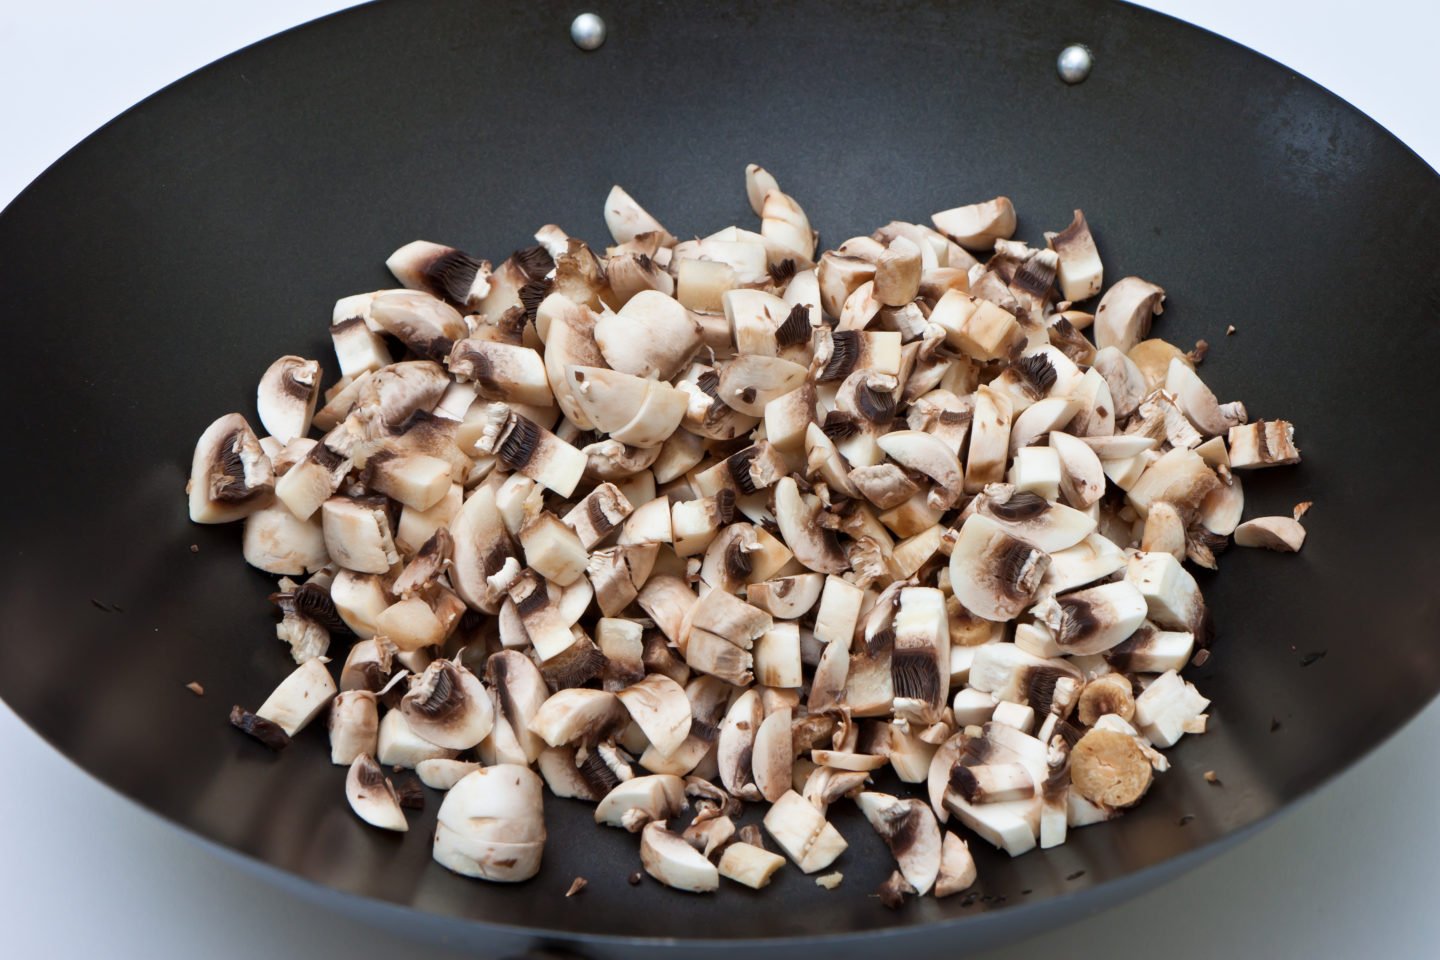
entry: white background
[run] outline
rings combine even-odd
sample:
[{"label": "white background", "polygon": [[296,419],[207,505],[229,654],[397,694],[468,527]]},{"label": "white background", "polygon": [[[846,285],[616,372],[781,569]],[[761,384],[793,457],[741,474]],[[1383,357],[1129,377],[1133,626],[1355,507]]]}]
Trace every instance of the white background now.
[{"label": "white background", "polygon": [[[1437,704],[1362,764],[1256,838],[1190,874],[1124,906],[988,957],[1127,956],[1159,950],[1169,960],[1206,957],[1423,957],[1439,952],[1440,820],[1434,813],[1440,790],[1440,709]],[[0,910],[7,956],[136,958],[202,956],[216,960],[273,956],[391,960],[414,952],[407,944],[289,900],[95,783],[52,751],[0,705]],[[0,0],[0,206],[83,136],[149,93],[226,53],[285,28],[348,5],[340,0],[247,0],[238,4],[187,0]],[[1366,4],[1286,0],[1164,0],[1148,4],[1253,47],[1332,89],[1397,134],[1432,164],[1440,168],[1440,111],[1435,107],[1433,61],[1440,34],[1440,5],[1430,0],[1370,0]],[[427,949],[427,958],[446,960],[454,954]]]}]

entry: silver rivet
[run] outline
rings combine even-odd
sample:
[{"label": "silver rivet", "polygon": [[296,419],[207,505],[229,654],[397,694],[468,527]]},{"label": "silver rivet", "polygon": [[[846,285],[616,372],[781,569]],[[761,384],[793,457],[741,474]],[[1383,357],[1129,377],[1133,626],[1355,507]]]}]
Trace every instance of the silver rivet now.
[{"label": "silver rivet", "polygon": [[1057,59],[1057,69],[1060,77],[1067,84],[1078,84],[1087,78],[1093,66],[1093,55],[1089,48],[1081,44],[1072,44],[1062,50]]},{"label": "silver rivet", "polygon": [[581,49],[587,51],[593,51],[602,46],[606,38],[606,25],[602,18],[594,13],[587,12],[576,16],[572,23],[570,32],[573,42]]}]

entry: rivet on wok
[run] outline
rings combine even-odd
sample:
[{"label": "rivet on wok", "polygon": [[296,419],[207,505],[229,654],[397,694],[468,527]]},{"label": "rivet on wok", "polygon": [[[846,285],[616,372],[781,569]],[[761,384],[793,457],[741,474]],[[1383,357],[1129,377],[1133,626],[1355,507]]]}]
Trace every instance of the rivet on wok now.
[{"label": "rivet on wok", "polygon": [[606,25],[602,18],[594,13],[587,12],[576,16],[572,23],[570,31],[573,42],[581,49],[587,51],[593,51],[602,46],[606,38]]},{"label": "rivet on wok", "polygon": [[[1068,84],[1077,84],[1084,81],[1090,73],[1093,66],[1093,55],[1089,48],[1081,44],[1072,44],[1062,50],[1057,59],[1057,70],[1062,80]],[[577,34],[577,43],[581,43]]]}]

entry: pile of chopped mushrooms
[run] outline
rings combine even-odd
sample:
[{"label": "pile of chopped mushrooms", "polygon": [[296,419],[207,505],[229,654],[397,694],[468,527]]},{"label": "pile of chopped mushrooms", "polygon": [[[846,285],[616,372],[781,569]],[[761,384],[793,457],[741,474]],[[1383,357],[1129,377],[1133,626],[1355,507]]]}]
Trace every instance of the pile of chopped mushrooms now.
[{"label": "pile of chopped mushrooms", "polygon": [[[947,896],[972,885],[977,871],[958,825],[1013,856],[1063,843],[1069,829],[1114,818],[1141,799],[1168,760],[1158,751],[1206,728],[1208,700],[1179,673],[1210,642],[1207,607],[1185,562],[1212,569],[1227,543],[1296,551],[1305,537],[1297,517],[1242,518],[1241,471],[1298,462],[1290,422],[1249,420],[1241,402],[1219,402],[1194,370],[1202,355],[1147,336],[1166,292],[1135,276],[1102,290],[1102,263],[1082,212],[1041,250],[1013,240],[1017,217],[1008,197],[934,213],[933,227],[896,221],[820,254],[806,214],[765,169],[751,165],[745,184],[760,225],[680,242],[617,185],[603,209],[614,243],[601,254],[551,224],[497,267],[451,247],[416,240],[386,261],[402,287],[340,299],[330,327],[341,378],[322,396],[320,362],[281,356],[258,384],[259,435],[239,412],[218,418],[198,440],[187,494],[195,523],[244,522],[243,557],[279,580],[277,632],[299,665],[254,712],[235,706],[230,722],[275,750],[327,711],[332,763],[348,766],[345,795],[359,819],[398,832],[428,787],[443,792],[432,856],[452,872],[494,881],[523,881],[538,873],[545,841],[544,792],[593,804],[596,823],[637,834],[642,869],[676,890],[715,891],[722,877],[759,889],[789,860],[830,888],[847,841],[827,819],[828,806],[852,800],[887,843],[899,867],[878,893],[892,906],[909,894]],[[924,799],[866,789],[884,766]],[[763,829],[736,824],[749,803],[764,804]]]}]

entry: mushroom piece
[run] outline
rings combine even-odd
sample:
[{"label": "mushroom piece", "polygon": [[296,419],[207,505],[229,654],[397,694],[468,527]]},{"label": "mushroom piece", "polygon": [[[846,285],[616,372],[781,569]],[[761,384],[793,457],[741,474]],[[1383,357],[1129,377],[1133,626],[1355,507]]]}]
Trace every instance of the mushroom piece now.
[{"label": "mushroom piece", "polygon": [[419,677],[413,679],[409,690],[402,699],[400,708],[409,726],[415,733],[439,746],[463,751],[475,746],[491,732],[494,722],[494,711],[489,695],[478,678],[468,669],[454,661],[441,659],[431,663]]},{"label": "mushroom piece", "polygon": [[758,800],[763,797],[754,781],[752,759],[756,737],[765,718],[758,693],[748,689],[733,702],[720,725],[717,741],[717,757],[720,779],[729,793],[741,799]]},{"label": "mushroom piece", "polygon": [[1209,628],[1209,618],[1199,587],[1194,578],[1172,554],[1151,552],[1147,553],[1135,553],[1128,558],[1125,580],[1135,587],[1147,607],[1146,616],[1159,625],[1170,629],[1187,631],[1199,637],[1207,636]]},{"label": "mushroom piece", "polygon": [[594,339],[607,365],[618,372],[645,377],[657,376],[664,381],[672,380],[702,345],[702,329],[692,314],[673,298],[657,290],[645,290],[635,294],[615,313],[603,313],[594,325]]},{"label": "mushroom piece", "polygon": [[274,361],[261,378],[257,393],[257,411],[262,425],[269,434],[284,445],[296,437],[304,437],[309,431],[320,389],[320,364],[291,354]]},{"label": "mushroom piece", "polygon": [[987,620],[1007,621],[1019,616],[1030,602],[1038,589],[1050,561],[1048,555],[1006,532],[998,522],[977,512],[966,519],[952,548],[949,567],[951,584],[956,598],[968,609]]},{"label": "mushroom piece", "polygon": [[315,657],[301,664],[278,685],[253,716],[277,725],[288,737],[293,737],[323,711],[338,691],[325,665],[328,661],[323,657]]},{"label": "mushroom piece", "polygon": [[386,261],[387,268],[406,288],[422,291],[438,298],[443,298],[458,306],[477,307],[490,292],[491,265],[456,248],[417,239],[397,249]]},{"label": "mushroom piece", "polygon": [[1257,547],[1282,552],[1298,552],[1305,540],[1305,530],[1297,520],[1289,517],[1274,516],[1251,519],[1240,524],[1234,529],[1234,540],[1236,545],[1244,547]]},{"label": "mushroom piece", "polygon": [[618,783],[601,799],[594,812],[595,823],[621,828],[633,833],[639,833],[648,824],[655,821],[664,822],[677,815],[687,806],[684,782],[676,775],[650,775],[635,777]]},{"label": "mushroom piece", "polygon": [[461,315],[451,306],[427,293],[406,290],[379,292],[370,301],[370,318],[386,332],[396,337],[417,355],[425,359],[438,362],[447,359],[455,340],[463,338],[468,330]]},{"label": "mushroom piece", "polygon": [[1099,293],[1102,285],[1103,267],[1083,212],[1077,209],[1072,222],[1063,232],[1045,234],[1047,245],[1058,254],[1057,276],[1062,297],[1071,302],[1083,301]]},{"label": "mushroom piece", "polygon": [[934,887],[935,897],[940,898],[947,897],[964,891],[973,885],[977,878],[977,870],[967,843],[960,837],[952,833],[946,832],[943,837],[941,848],[941,859],[939,871]]},{"label": "mushroom piece", "polygon": [[620,186],[614,185],[604,203],[604,215],[607,227],[618,245],[627,243],[645,234],[656,233],[661,239],[661,246],[672,247],[678,242],[657,220],[646,211]]},{"label": "mushroom piece", "polygon": [[1177,358],[1172,360],[1168,369],[1165,382],[1165,390],[1174,395],[1180,408],[1194,425],[1206,436],[1224,435],[1233,427],[1245,423],[1247,416],[1243,403],[1236,402],[1224,404],[1219,404],[1212,391],[1204,384],[1191,366]]},{"label": "mushroom piece", "polygon": [[578,743],[593,745],[616,732],[629,722],[630,716],[615,694],[605,691],[578,687],[559,690],[548,698],[530,720],[530,729],[552,747]]},{"label": "mushroom piece", "polygon": [[751,757],[751,764],[754,787],[766,801],[774,802],[792,788],[792,766],[795,757],[792,744],[792,711],[787,708],[770,712],[760,724],[754,739]]},{"label": "mushroom piece", "polygon": [[878,445],[892,460],[904,467],[929,477],[936,485],[932,488],[931,499],[938,501],[937,505],[947,508],[963,493],[964,476],[957,456],[935,435],[917,430],[898,430],[880,436],[877,440]]},{"label": "mushroom piece", "polygon": [[350,807],[360,819],[377,828],[399,832],[407,832],[408,825],[395,790],[390,780],[386,778],[380,766],[369,753],[361,753],[350,765],[346,780],[346,794]]},{"label": "mushroom piece", "polygon": [[358,573],[385,574],[400,559],[393,542],[384,498],[364,498],[332,497],[322,504],[321,515],[325,544],[328,554],[340,566]]},{"label": "mushroom piece", "polygon": [[849,565],[836,539],[833,531],[820,525],[817,520],[821,505],[815,497],[802,495],[794,479],[786,476],[775,485],[775,518],[783,540],[793,552],[796,560],[813,572],[838,575],[848,569]]},{"label": "mushroom piece", "polygon": [[896,307],[903,306],[913,301],[918,294],[922,272],[922,250],[913,242],[904,236],[896,236],[889,244],[876,263],[875,284],[875,297],[883,304]]},{"label": "mushroom piece", "polygon": [[784,864],[784,858],[760,847],[746,842],[734,842],[725,846],[718,863],[718,870],[721,876],[754,889],[760,889],[768,885],[772,877]]},{"label": "mushroom piece", "polygon": [[1203,711],[1211,702],[1200,694],[1193,684],[1183,680],[1176,671],[1171,670],[1160,675],[1136,698],[1134,719],[1141,732],[1157,747],[1166,748],[1173,746],[1187,731],[1190,724],[1203,716]]},{"label": "mushroom piece", "polygon": [[514,412],[504,404],[490,404],[485,414],[486,420],[481,438],[476,443],[476,452],[482,455],[495,455],[509,468],[530,478],[562,496],[570,496],[588,467],[585,455],[546,429]]},{"label": "mushroom piece", "polygon": [[380,720],[376,757],[382,765],[413,769],[423,760],[435,758],[454,759],[460,751],[450,748],[442,747],[422,737],[411,729],[402,710],[392,709],[384,713]]},{"label": "mushroom piece", "polygon": [[1077,706],[1077,717],[1083,725],[1093,727],[1103,715],[1116,715],[1127,721],[1134,717],[1135,703],[1131,681],[1118,673],[1112,673],[1095,678],[1087,683],[1081,693]]},{"label": "mushroom piece", "polygon": [[641,838],[641,861],[646,873],[661,883],[678,890],[698,893],[715,891],[719,885],[719,872],[716,866],[680,836],[666,829],[664,820],[645,824]]},{"label": "mushroom piece", "polygon": [[473,384],[476,395],[491,401],[505,401],[528,405],[547,406],[555,403],[542,355],[530,347],[483,339],[468,338],[456,340],[447,358],[447,366],[451,375],[459,382]]},{"label": "mushroom piece", "polygon": [[1031,610],[1031,614],[1053,631],[1056,643],[1069,655],[1083,655],[1102,653],[1129,637],[1143,623],[1147,613],[1146,598],[1130,581],[1118,581],[1044,600]]},{"label": "mushroom piece", "polygon": [[420,761],[414,770],[424,785],[436,790],[445,791],[452,789],[462,778],[481,768],[481,764],[474,762],[443,758],[433,758]]},{"label": "mushroom piece", "polygon": [[1047,553],[1060,551],[1079,543],[1095,531],[1096,521],[1084,512],[1058,504],[1053,504],[1031,492],[1012,492],[1005,485],[989,485],[973,502],[977,512],[992,520],[1007,534]]},{"label": "mushroom piece", "polygon": [[789,790],[773,803],[763,820],[765,829],[787,855],[805,873],[810,874],[830,866],[849,846],[837,829],[824,818],[823,813],[793,790]]},{"label": "mushroom piece", "polygon": [[190,520],[197,523],[222,523],[244,518],[269,504],[276,487],[273,467],[248,422],[240,413],[221,416],[204,431],[195,448],[187,490]]},{"label": "mushroom piece", "polygon": [[666,383],[596,367],[569,366],[566,371],[567,381],[572,398],[596,430],[609,434],[612,440],[628,445],[642,447],[658,447],[680,426],[689,405],[686,393]]},{"label": "mushroom piece", "polygon": [[298,576],[320,570],[329,564],[330,560],[322,527],[316,521],[299,519],[282,504],[273,504],[255,511],[245,518],[242,553],[248,564],[272,574]]},{"label": "mushroom piece", "polygon": [[516,882],[532,878],[538,871],[546,837],[541,778],[527,768],[507,763],[479,769],[460,779],[445,796],[438,813],[432,855],[443,867],[462,875],[499,882]]},{"label": "mushroom piece", "polygon": [[819,600],[826,581],[825,576],[817,573],[806,573],[757,582],[749,585],[747,593],[747,602],[769,613],[777,620],[793,620],[802,617],[812,609]]},{"label": "mushroom piece", "polygon": [[922,801],[915,799],[901,799],[891,795],[877,792],[861,792],[856,801],[867,820],[886,843],[896,860],[905,879],[920,896],[929,892],[938,877],[942,858],[941,831],[932,812]]},{"label": "mushroom piece", "polygon": [[1010,239],[1016,228],[1016,216],[1012,201],[1007,197],[1001,196],[985,202],[945,210],[933,214],[931,219],[937,230],[950,240],[967,250],[980,251],[992,249],[997,239]]},{"label": "mushroom piece", "polygon": [[964,492],[977,493],[987,484],[997,482],[1003,478],[1008,457],[1011,426],[1011,405],[1008,397],[983,385],[974,394],[974,409],[970,429],[970,443],[964,474]]},{"label": "mushroom piece", "polygon": [[1070,755],[1070,770],[1071,784],[1085,799],[1108,808],[1117,809],[1135,805],[1150,787],[1153,777],[1151,764],[1135,738],[1112,730],[1092,729],[1075,744]]},{"label": "mushroom piece", "polygon": [[391,364],[393,360],[383,338],[368,326],[361,316],[351,316],[337,320],[330,328],[330,334],[342,378],[355,378],[368,371],[375,371]]},{"label": "mushroom piece", "polygon": [[341,691],[333,700],[329,720],[329,734],[332,764],[349,766],[362,755],[372,755],[378,750],[378,732],[379,720],[376,695],[369,690],[352,690]]},{"label": "mushroom piece", "polygon": [[1123,352],[1127,352],[1148,335],[1153,317],[1163,311],[1164,289],[1134,276],[1121,279],[1106,292],[1095,312],[1094,330],[1096,346],[1102,351],[1108,347],[1114,347]]},{"label": "mushroom piece", "polygon": [[[691,725],[691,708],[683,687],[667,676],[653,674],[617,692],[616,696],[645,734],[647,739],[662,754],[670,754],[679,748],[689,734]],[[654,818],[667,819],[668,815]]]},{"label": "mushroom piece", "polygon": [[1284,420],[1262,421],[1231,427],[1228,432],[1229,466],[1234,469],[1250,469],[1298,463],[1300,459],[1300,451],[1293,445],[1294,425]]},{"label": "mushroom piece", "polygon": [[716,396],[719,401],[742,414],[753,417],[763,417],[768,403],[796,389],[805,379],[806,369],[798,364],[778,357],[744,355],[718,363]]},{"label": "mushroom piece", "polygon": [[1196,509],[1222,482],[1199,455],[1190,450],[1176,447],[1163,454],[1143,471],[1127,492],[1127,501],[1141,517],[1147,516],[1150,503],[1161,501],[1168,502],[1184,512]]}]

